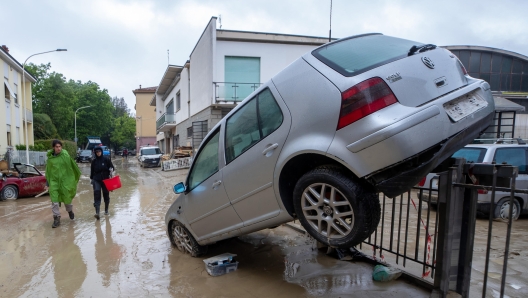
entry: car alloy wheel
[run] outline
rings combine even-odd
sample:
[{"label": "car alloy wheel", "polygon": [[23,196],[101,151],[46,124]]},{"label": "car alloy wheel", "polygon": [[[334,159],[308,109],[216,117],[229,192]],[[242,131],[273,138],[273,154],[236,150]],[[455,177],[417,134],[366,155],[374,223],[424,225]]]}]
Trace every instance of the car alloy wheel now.
[{"label": "car alloy wheel", "polygon": [[[497,204],[495,208],[495,218],[505,221],[509,220],[510,208],[510,198],[506,197],[507,198],[502,198]],[[520,214],[519,212],[520,210],[520,206],[519,202],[515,199],[514,200],[514,204],[512,212],[512,218],[513,220],[517,220]]]},{"label": "car alloy wheel", "polygon": [[180,222],[174,221],[171,226],[171,241],[181,252],[185,253],[189,253],[193,257],[197,257],[207,252],[207,246],[202,246],[198,244],[194,238],[188,231]]},{"label": "car alloy wheel", "polygon": [[18,188],[12,185],[8,185],[4,187],[1,194],[3,199],[11,199],[13,200],[18,198]]},{"label": "car alloy wheel", "polygon": [[322,166],[306,173],[298,180],[293,193],[293,204],[296,216],[309,234],[317,240],[325,245],[342,248],[351,247],[359,244],[369,236],[377,228],[380,218],[380,204],[378,195],[367,189],[359,183],[351,179],[349,175],[342,172],[339,168],[331,166]]},{"label": "car alloy wheel", "polygon": [[345,237],[351,232],[354,226],[354,212],[352,206],[344,195],[337,189],[330,184],[322,183],[315,183],[307,187],[302,194],[301,202],[303,215],[312,228],[325,237],[332,239]]}]

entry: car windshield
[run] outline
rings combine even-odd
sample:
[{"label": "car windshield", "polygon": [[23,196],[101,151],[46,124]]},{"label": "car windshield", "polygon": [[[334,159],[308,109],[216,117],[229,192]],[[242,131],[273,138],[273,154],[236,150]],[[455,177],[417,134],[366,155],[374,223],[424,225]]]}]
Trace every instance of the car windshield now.
[{"label": "car windshield", "polygon": [[487,150],[486,148],[462,148],[456,152],[451,156],[454,158],[465,158],[466,162],[481,163],[484,159],[485,154]]},{"label": "car windshield", "polygon": [[17,165],[15,166],[18,172],[22,174],[39,174],[39,173],[33,166],[23,165]]},{"label": "car windshield", "polygon": [[142,155],[152,155],[161,154],[161,152],[159,148],[149,148],[145,149],[142,149],[141,152]]},{"label": "car windshield", "polygon": [[414,45],[421,46],[422,44],[413,41],[376,34],[366,36],[354,37],[333,43],[319,48],[313,51],[312,54],[321,61],[333,69],[345,76],[352,76],[392,61],[400,59],[407,56],[410,48]]},{"label": "car windshield", "polygon": [[80,155],[83,156],[90,156],[92,154],[90,150],[84,150],[82,151],[81,151]]}]

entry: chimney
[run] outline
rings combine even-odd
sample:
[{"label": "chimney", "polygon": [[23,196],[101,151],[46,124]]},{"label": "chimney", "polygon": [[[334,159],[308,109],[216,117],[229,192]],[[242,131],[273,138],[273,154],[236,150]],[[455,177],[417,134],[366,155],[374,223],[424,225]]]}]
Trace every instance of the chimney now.
[{"label": "chimney", "polygon": [[1,46],[3,50],[7,53],[9,53],[9,48],[5,45],[3,45]]},{"label": "chimney", "polygon": [[139,89],[141,89],[141,85],[139,85]]}]

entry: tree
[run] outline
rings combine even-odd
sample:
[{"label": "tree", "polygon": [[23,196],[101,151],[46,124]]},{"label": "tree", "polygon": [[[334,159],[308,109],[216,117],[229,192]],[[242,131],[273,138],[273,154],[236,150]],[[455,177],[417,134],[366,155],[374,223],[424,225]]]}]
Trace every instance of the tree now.
[{"label": "tree", "polygon": [[127,105],[123,97],[119,98],[117,97],[113,97],[111,101],[112,101],[112,105],[114,106],[114,116],[116,119],[125,115],[130,115],[130,110]]},{"label": "tree", "polygon": [[59,138],[56,127],[55,126],[48,115],[46,114],[35,113],[33,118],[34,134],[34,138],[38,140],[43,139],[50,139]]},{"label": "tree", "polygon": [[124,115],[116,119],[115,123],[115,127],[112,134],[111,138],[111,142],[118,146],[122,146],[124,145],[130,147],[135,147],[135,139],[136,123],[135,119],[127,115]]}]

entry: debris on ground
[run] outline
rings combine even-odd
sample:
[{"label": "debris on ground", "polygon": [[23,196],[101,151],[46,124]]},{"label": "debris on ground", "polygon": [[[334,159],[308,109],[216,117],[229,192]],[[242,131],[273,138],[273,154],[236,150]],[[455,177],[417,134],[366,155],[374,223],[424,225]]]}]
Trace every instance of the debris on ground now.
[{"label": "debris on ground", "polygon": [[382,265],[376,265],[373,271],[372,276],[375,281],[387,281],[394,280],[400,277],[402,273],[401,270],[395,268],[389,267]]},{"label": "debris on ground", "polygon": [[212,276],[217,276],[225,274],[237,270],[238,262],[233,259],[233,258],[238,255],[229,253],[226,253],[202,260],[204,261],[207,272]]}]

